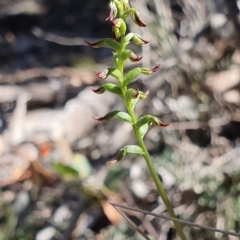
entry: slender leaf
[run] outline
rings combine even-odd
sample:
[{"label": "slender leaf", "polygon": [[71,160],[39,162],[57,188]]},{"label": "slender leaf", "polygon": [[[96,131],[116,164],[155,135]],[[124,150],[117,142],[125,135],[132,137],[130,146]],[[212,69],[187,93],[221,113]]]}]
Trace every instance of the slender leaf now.
[{"label": "slender leaf", "polygon": [[139,130],[141,138],[143,138],[147,132],[149,127],[148,123],[147,123],[143,125],[139,128]]},{"label": "slender leaf", "polygon": [[72,167],[70,166],[59,163],[52,163],[51,165],[56,172],[61,175],[66,175],[71,176],[73,177],[78,176],[78,171]]},{"label": "slender leaf", "polygon": [[140,147],[136,145],[130,145],[123,147],[125,148],[127,153],[136,154],[144,155],[144,152],[141,147]]},{"label": "slender leaf", "polygon": [[104,116],[102,117],[97,117],[93,116],[94,119],[100,121],[107,121],[113,118],[113,117],[119,120],[131,123],[132,125],[132,119],[129,114],[125,113],[127,112],[123,112],[116,110],[111,112],[110,112]]},{"label": "slender leaf", "polygon": [[125,86],[127,85],[138,76],[141,72],[141,68],[137,67],[138,68],[135,68],[128,72],[124,78],[123,82]]},{"label": "slender leaf", "polygon": [[104,41],[105,44],[110,48],[114,50],[118,53],[121,51],[121,47],[119,43],[114,40],[110,38],[105,38]]}]

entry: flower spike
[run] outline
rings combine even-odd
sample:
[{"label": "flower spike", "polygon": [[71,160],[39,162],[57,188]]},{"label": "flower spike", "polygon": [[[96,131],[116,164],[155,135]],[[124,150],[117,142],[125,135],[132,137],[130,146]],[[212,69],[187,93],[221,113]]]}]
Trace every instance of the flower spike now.
[{"label": "flower spike", "polygon": [[[139,16],[139,12],[135,8],[130,6],[129,1],[131,0],[109,0],[108,6],[109,12],[106,19],[111,25],[113,36],[113,38],[104,38],[96,42],[92,43],[85,41],[87,45],[96,48],[104,47],[109,48],[113,51],[113,66],[106,69],[102,72],[96,72],[97,77],[101,79],[105,79],[110,76],[116,80],[116,83],[105,83],[98,87],[90,89],[97,94],[102,94],[106,91],[115,94],[123,100],[125,106],[126,112],[117,110],[113,110],[100,117],[92,116],[93,119],[102,122],[110,120],[114,118],[127,123],[132,126],[137,141],[137,145],[128,145],[121,148],[115,158],[106,163],[109,164],[114,164],[124,159],[127,154],[135,154],[142,155],[146,162],[154,181],[159,194],[165,205],[168,212],[172,219],[176,219],[176,216],[162,185],[162,184],[151,160],[147,149],[143,140],[150,127],[151,126],[166,127],[170,124],[162,122],[158,117],[151,115],[145,115],[139,118],[135,115],[135,107],[138,102],[144,99],[148,96],[149,91],[143,92],[138,89],[131,88],[128,86],[142,74],[151,75],[157,71],[160,67],[160,64],[152,68],[137,66],[130,69],[126,68],[125,62],[129,60],[133,62],[137,62],[143,59],[128,48],[128,45],[133,41],[137,46],[149,43],[139,35],[130,31],[127,31],[127,17],[131,17],[132,22],[141,27],[145,27],[148,25],[142,21]],[[185,240],[187,239],[184,234],[179,223],[175,221],[173,222],[181,240]],[[122,136],[117,136],[116,142],[121,137]]]}]

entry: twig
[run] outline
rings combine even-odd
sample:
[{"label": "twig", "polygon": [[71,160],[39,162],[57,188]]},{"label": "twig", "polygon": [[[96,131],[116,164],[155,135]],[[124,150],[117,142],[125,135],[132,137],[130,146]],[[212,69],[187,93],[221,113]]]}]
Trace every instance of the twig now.
[{"label": "twig", "polygon": [[169,125],[168,128],[164,128],[160,130],[163,131],[161,130],[167,131],[183,130],[192,129],[198,129],[202,127],[207,127],[207,126],[211,128],[223,126],[228,124],[229,123],[229,119],[223,118],[217,118],[215,119],[211,119],[207,122],[196,121],[180,122],[174,122]]},{"label": "twig", "polygon": [[56,35],[56,34],[49,33],[44,31],[37,27],[32,29],[32,33],[39,38],[41,38],[47,41],[56,43],[57,44],[62,45],[73,46],[77,46],[86,45],[85,41],[84,40],[92,41],[96,41],[98,39],[92,38],[88,38],[84,39],[80,37],[69,38]]},{"label": "twig", "polygon": [[69,223],[69,226],[68,227],[62,236],[61,240],[65,240],[70,239],[70,237],[75,227],[79,217],[81,213],[82,212],[85,205],[85,200],[83,200],[78,197],[77,202],[77,207],[74,211]]},{"label": "twig", "polygon": [[221,156],[214,161],[212,163],[213,166],[219,166],[217,167],[223,166],[225,165],[226,167],[226,163],[239,156],[240,154],[240,147],[235,148],[237,149],[233,149],[225,154]]},{"label": "twig", "polygon": [[151,215],[158,218],[162,218],[166,220],[169,220],[177,222],[190,226],[195,227],[212,231],[217,232],[223,233],[223,234],[235,236],[240,237],[240,235],[239,233],[229,232],[231,231],[226,231],[210,227],[205,226],[198,224],[192,223],[184,220],[168,217],[164,215],[160,214],[160,215],[146,211],[136,208],[125,206],[114,203],[109,203],[114,207],[119,207],[121,208],[130,210],[140,212],[146,214]]},{"label": "twig", "polygon": [[150,240],[148,236],[140,229],[127,217],[124,213],[115,206],[112,204],[112,205],[123,217],[129,224],[133,229],[143,236],[146,240]]},{"label": "twig", "polygon": [[233,24],[234,28],[235,32],[234,30],[235,43],[238,49],[240,46],[240,40],[239,42],[240,36],[240,31],[239,33],[240,28],[239,21],[238,22],[239,14],[239,9],[238,4],[236,0],[230,1],[225,0],[225,4],[228,12],[228,18]]},{"label": "twig", "polygon": [[[150,221],[150,220],[145,218],[145,214],[143,214],[139,212],[138,213],[134,212],[134,216],[135,216],[140,220],[142,224],[138,227],[141,228],[141,226],[146,229],[146,230],[155,240],[159,239],[159,235],[155,229],[152,225]],[[136,205],[136,203],[131,194],[130,193],[127,188],[123,188],[123,190],[121,192],[128,205]]]}]

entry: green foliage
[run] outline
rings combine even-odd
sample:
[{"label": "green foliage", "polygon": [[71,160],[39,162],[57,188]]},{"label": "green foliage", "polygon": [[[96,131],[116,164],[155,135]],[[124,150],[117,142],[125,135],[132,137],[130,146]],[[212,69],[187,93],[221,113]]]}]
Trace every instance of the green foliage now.
[{"label": "green foliage", "polygon": [[12,237],[14,233],[15,228],[17,224],[17,217],[11,205],[5,202],[1,201],[0,202],[0,210],[1,208],[0,219],[2,220],[4,219],[5,221],[0,223],[0,240],[7,240],[12,239]]},{"label": "green foliage", "polygon": [[116,190],[118,190],[124,182],[124,178],[125,180],[128,175],[129,175],[128,170],[124,168],[120,165],[118,165],[120,166],[114,165],[109,171],[104,183],[105,186],[109,189],[113,191]]},{"label": "green foliage", "polygon": [[135,68],[129,72],[128,72],[124,78],[123,83],[124,85],[128,85],[131,81],[138,77],[138,76],[141,72],[141,68],[137,67],[139,68]]},{"label": "green foliage", "polygon": [[73,158],[70,164],[68,165],[67,165],[60,163],[52,163],[52,167],[60,176],[66,180],[71,180],[76,179],[76,176],[79,179],[83,179],[87,177],[91,174],[92,170],[92,168],[88,160],[84,155],[78,154],[74,154]]},{"label": "green foliage", "polygon": [[52,163],[51,165],[54,170],[59,174],[64,177],[73,177],[73,178],[77,176],[78,176],[78,172],[73,168],[69,166],[61,164],[62,163]]}]

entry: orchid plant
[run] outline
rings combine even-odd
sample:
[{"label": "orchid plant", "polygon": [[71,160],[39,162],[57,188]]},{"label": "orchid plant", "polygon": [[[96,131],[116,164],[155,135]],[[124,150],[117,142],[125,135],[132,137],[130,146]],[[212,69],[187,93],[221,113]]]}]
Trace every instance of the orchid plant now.
[{"label": "orchid plant", "polygon": [[[137,67],[125,73],[124,69],[126,60],[134,62],[139,62],[142,58],[129,49],[127,47],[132,40],[137,46],[149,43],[139,35],[131,32],[127,33],[126,17],[131,16],[133,22],[140,27],[144,27],[148,26],[139,18],[139,13],[135,8],[131,7],[128,0],[110,0],[108,5],[110,12],[106,20],[109,21],[112,27],[114,38],[105,38],[93,43],[85,41],[91,47],[96,48],[107,47],[113,50],[113,60],[114,66],[107,69],[102,72],[97,72],[96,74],[99,79],[105,79],[109,76],[116,78],[116,84],[110,83],[106,83],[98,88],[92,88],[92,91],[98,94],[101,94],[108,91],[119,96],[123,101],[126,108],[126,112],[116,110],[108,113],[102,117],[97,117],[93,116],[93,118],[99,121],[107,121],[114,118],[131,124],[137,141],[137,145],[132,145],[124,146],[118,153],[115,159],[109,162],[111,164],[115,163],[123,159],[128,153],[142,155],[146,161],[148,167],[157,189],[166,207],[169,214],[172,218],[177,218],[161,182],[155,170],[146,147],[143,140],[150,126],[166,127],[169,125],[163,122],[155,116],[151,115],[146,115],[139,118],[136,115],[134,109],[137,102],[146,98],[149,92],[144,92],[128,87],[129,84],[141,74],[148,75],[152,75],[160,68],[159,64],[152,68],[141,67]],[[177,221],[173,221],[179,236],[182,240],[187,240],[180,225]]]}]

